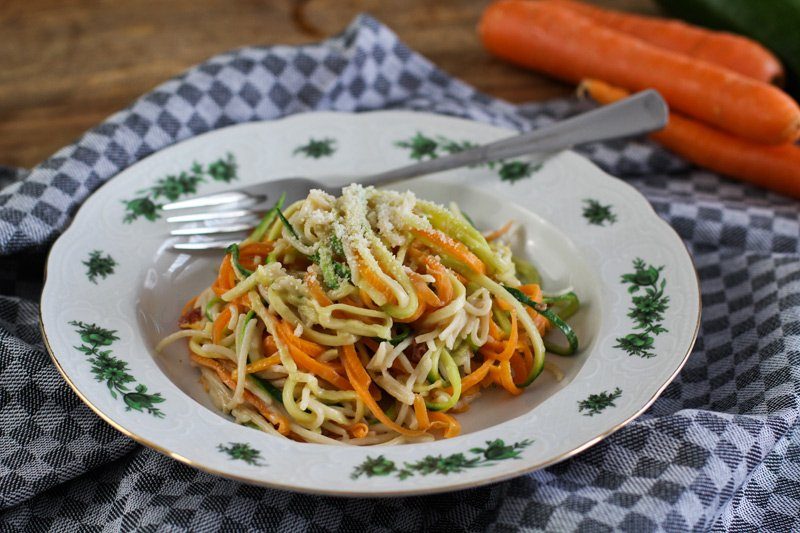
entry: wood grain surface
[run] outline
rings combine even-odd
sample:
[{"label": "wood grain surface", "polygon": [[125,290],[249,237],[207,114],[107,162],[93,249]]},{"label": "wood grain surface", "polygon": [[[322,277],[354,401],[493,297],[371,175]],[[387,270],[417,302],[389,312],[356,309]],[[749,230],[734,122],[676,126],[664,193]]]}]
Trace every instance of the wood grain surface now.
[{"label": "wood grain surface", "polygon": [[[223,51],[247,45],[295,44],[318,40],[341,31],[359,12],[368,12],[395,30],[403,41],[447,71],[491,95],[518,102],[551,98],[568,93],[572,88],[533,73],[505,64],[489,55],[481,48],[474,27],[488,0],[70,0],[2,0],[0,8],[0,165],[31,167],[143,93],[194,64]],[[594,0],[595,4],[645,13],[658,13],[651,0]]]}]

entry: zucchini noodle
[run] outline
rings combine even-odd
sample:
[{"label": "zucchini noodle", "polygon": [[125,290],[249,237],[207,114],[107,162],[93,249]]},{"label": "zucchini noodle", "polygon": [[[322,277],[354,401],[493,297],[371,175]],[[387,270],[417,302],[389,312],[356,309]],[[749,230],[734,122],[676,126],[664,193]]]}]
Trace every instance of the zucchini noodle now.
[{"label": "zucchini noodle", "polygon": [[[172,342],[184,342],[214,405],[235,421],[277,437],[324,444],[381,445],[427,441],[456,435],[461,428],[454,415],[469,409],[484,388],[497,387],[517,396],[547,368],[560,378],[559,368],[544,357],[549,346],[563,355],[577,350],[577,337],[565,320],[580,308],[575,293],[543,296],[536,267],[513,254],[502,238],[516,226],[509,223],[486,238],[454,203],[449,209],[416,198],[414,194],[349,185],[338,198],[317,189],[304,199],[283,208],[283,196],[248,238],[227,250],[213,284],[184,307],[177,331],[165,337],[156,347],[159,351]],[[559,330],[570,341],[567,347],[543,341],[549,329]]]}]

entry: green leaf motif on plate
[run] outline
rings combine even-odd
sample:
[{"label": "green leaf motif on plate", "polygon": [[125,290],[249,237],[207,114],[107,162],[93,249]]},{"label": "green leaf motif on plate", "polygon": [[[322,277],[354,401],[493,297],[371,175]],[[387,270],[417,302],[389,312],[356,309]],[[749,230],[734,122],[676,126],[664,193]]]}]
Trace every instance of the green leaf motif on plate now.
[{"label": "green leaf motif on plate", "polygon": [[583,216],[591,225],[604,226],[607,221],[609,225],[616,223],[617,217],[615,213],[613,213],[611,205],[606,205],[600,204],[596,199],[584,199],[585,205],[583,209]]},{"label": "green leaf motif on plate", "polygon": [[[417,161],[435,159],[441,156],[455,154],[478,146],[478,144],[466,140],[458,141],[439,135],[432,137],[417,132],[413,137],[395,142],[395,146],[408,150],[410,158]],[[496,171],[501,180],[513,183],[521,179],[529,177],[540,169],[542,165],[518,160],[500,161],[491,162],[480,165]]]},{"label": "green leaf motif on plate", "polygon": [[130,223],[140,218],[153,221],[161,217],[161,211],[164,203],[173,202],[184,196],[197,193],[199,185],[212,181],[228,183],[238,178],[237,173],[238,166],[232,154],[228,153],[225,158],[221,158],[205,166],[195,161],[188,171],[183,171],[175,175],[168,175],[157,180],[153,186],[138,191],[139,196],[130,200],[123,200],[126,213],[123,219],[124,223]]},{"label": "green leaf motif on plate", "polygon": [[486,441],[486,448],[475,447],[469,450],[469,457],[463,453],[457,453],[446,456],[440,455],[435,456],[429,455],[416,462],[406,462],[401,466],[381,455],[375,458],[368,456],[363,463],[355,467],[351,475],[351,479],[357,479],[363,476],[369,477],[395,475],[402,481],[417,474],[424,475],[434,474],[445,475],[461,472],[467,469],[493,465],[499,461],[519,458],[522,450],[535,442],[527,439],[507,446],[501,438],[493,441]]},{"label": "green leaf motif on plate", "polygon": [[241,460],[248,464],[258,466],[262,466],[261,459],[262,459],[261,452],[253,448],[248,443],[241,443],[229,442],[227,446],[222,444],[217,445],[218,450],[228,455],[233,460]]},{"label": "green leaf motif on plate", "polygon": [[75,348],[87,356],[87,360],[91,365],[91,370],[98,382],[105,382],[113,399],[121,398],[126,405],[126,410],[133,410],[148,413],[158,418],[163,418],[164,414],[155,404],[164,402],[164,398],[158,393],[149,393],[147,387],[141,383],[131,387],[137,380],[129,372],[128,364],[114,356],[111,350],[104,348],[112,345],[114,341],[119,340],[116,330],[109,330],[93,324],[85,323],[81,321],[72,321],[68,323],[75,327],[83,343]]},{"label": "green leaf motif on plate", "polygon": [[97,284],[97,278],[98,276],[104,279],[108,276],[114,273],[114,270],[117,265],[116,261],[108,254],[104,255],[102,251],[98,250],[95,250],[91,252],[90,251],[89,260],[81,262],[87,267],[87,277],[92,283]]},{"label": "green leaf motif on plate", "polygon": [[293,151],[293,155],[302,154],[307,158],[319,159],[325,157],[330,157],[336,152],[336,141],[332,138],[315,139],[311,137],[307,144],[298,147]]},{"label": "green leaf motif on plate", "polygon": [[669,297],[664,292],[666,285],[666,280],[661,277],[664,266],[656,267],[646,264],[642,259],[638,258],[633,261],[634,272],[622,275],[621,281],[629,285],[628,292],[632,295],[632,305],[627,316],[634,320],[634,329],[639,330],[618,338],[615,347],[622,349],[630,355],[634,355],[644,358],[650,358],[655,356],[653,349],[656,336],[668,331],[663,325],[664,314],[669,306]]},{"label": "green leaf motif on plate", "polygon": [[579,406],[578,411],[581,412],[587,411],[583,414],[586,416],[593,416],[600,413],[608,407],[616,407],[614,401],[620,397],[623,391],[617,386],[611,393],[604,391],[600,393],[589,395],[587,399],[578,402]]},{"label": "green leaf motif on plate", "polygon": [[542,164],[533,164],[529,162],[517,161],[511,161],[509,162],[501,162],[498,172],[499,177],[503,181],[508,181],[513,183],[521,179],[530,177],[534,173],[541,169]]}]

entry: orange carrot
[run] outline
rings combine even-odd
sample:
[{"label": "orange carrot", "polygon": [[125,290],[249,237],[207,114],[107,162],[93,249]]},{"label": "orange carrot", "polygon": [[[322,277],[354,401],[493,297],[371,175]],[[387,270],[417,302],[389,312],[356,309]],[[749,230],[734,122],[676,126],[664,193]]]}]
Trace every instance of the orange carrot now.
[{"label": "orange carrot", "polygon": [[[800,199],[800,147],[790,144],[770,146],[749,142],[680,115],[671,112],[669,123],[663,130],[651,135],[654,140],[697,165]],[[597,101],[604,104],[615,101],[626,96],[627,92],[596,80],[586,80],[580,85],[583,91]]]},{"label": "orange carrot", "polygon": [[333,303],[323,290],[315,274],[308,270],[305,276],[305,282],[309,289],[311,296],[316,300],[319,305],[324,307],[332,304]]},{"label": "orange carrot", "polygon": [[481,380],[480,385],[481,388],[486,388],[490,386],[495,383],[499,382],[496,377],[499,366],[491,366],[490,370],[486,376]]},{"label": "orange carrot", "polygon": [[425,253],[417,247],[413,245],[408,249],[408,254],[414,258],[419,264],[425,264],[427,273],[435,278],[434,286],[436,287],[436,295],[442,303],[440,305],[445,305],[452,300],[454,293],[454,289],[446,268],[441,263],[437,257]]},{"label": "orange carrot", "polygon": [[394,297],[394,294],[390,286],[363,261],[358,261],[358,268],[359,274],[363,280],[367,283],[374,289],[380,293],[390,302]]},{"label": "orange carrot", "polygon": [[[263,263],[268,254],[271,252],[274,246],[271,242],[254,242],[242,246],[239,251],[239,263],[245,268],[249,270],[255,270],[259,264]],[[261,263],[256,263],[255,260],[256,256],[261,258]]]},{"label": "orange carrot", "polygon": [[212,286],[212,289],[218,297],[220,296],[235,286],[235,276],[229,254],[224,256],[223,260],[221,264],[218,277]]},{"label": "orange carrot", "polygon": [[578,81],[583,78],[597,78],[631,90],[658,89],[673,108],[725,130],[757,142],[776,144],[792,141],[800,135],[800,108],[788,95],[771,85],[751,79],[721,67],[658,48],[639,39],[600,25],[570,9],[552,3],[521,0],[502,0],[489,5],[484,12],[478,29],[484,44],[489,51],[510,61],[571,81]]},{"label": "orange carrot", "polygon": [[509,311],[513,309],[513,307],[506,300],[502,299],[494,299],[494,302],[500,310],[505,311]]},{"label": "orange carrot", "polygon": [[505,346],[505,343],[490,336],[485,344],[479,348],[479,353],[483,354],[485,358],[494,359],[496,358],[496,354],[502,351]]},{"label": "orange carrot", "polygon": [[495,339],[502,339],[505,335],[498,325],[496,324],[494,320],[490,318],[489,323],[489,335]]},{"label": "orange carrot", "polygon": [[224,332],[227,327],[227,325],[230,320],[232,315],[232,311],[235,307],[229,305],[217,316],[212,325],[212,340],[214,344],[219,344],[223,337]]},{"label": "orange carrot", "polygon": [[296,342],[298,339],[294,337],[291,327],[287,322],[279,322],[276,327],[276,332],[281,341],[287,345],[290,354],[299,367],[327,381],[341,390],[352,390],[351,384],[326,363],[316,360],[301,349]]},{"label": "orange carrot", "polygon": [[443,303],[439,298],[436,293],[432,291],[425,281],[421,279],[421,275],[414,272],[408,272],[409,277],[413,284],[416,292],[420,301],[425,303],[434,307],[440,307]]},{"label": "orange carrot", "polygon": [[286,338],[286,342],[295,346],[312,357],[317,357],[327,350],[325,347],[321,345],[294,335],[294,331],[288,323],[284,322],[283,325],[284,327],[283,332]]},{"label": "orange carrot", "polygon": [[485,273],[485,266],[481,260],[468,249],[466,245],[452,238],[448,235],[438,230],[416,229],[412,229],[411,232],[428,244],[432,245],[438,250],[451,257],[464,263],[472,270],[480,274]]},{"label": "orange carrot", "polygon": [[252,242],[242,246],[239,251],[240,260],[243,257],[258,255],[264,257],[270,253],[274,247],[271,242]]},{"label": "orange carrot", "polygon": [[508,221],[506,224],[497,230],[494,231],[485,236],[486,241],[491,241],[496,239],[500,237],[506,233],[511,229],[513,225],[513,221]]},{"label": "orange carrot", "polygon": [[[468,390],[477,385],[485,378],[494,364],[494,360],[486,360],[480,367],[466,376],[462,380],[462,396],[464,396]],[[448,393],[452,394],[451,388]]]},{"label": "orange carrot", "polygon": [[513,395],[520,395],[524,390],[515,385],[511,371],[511,366],[509,361],[505,360],[500,363],[499,367],[493,367],[491,371],[496,381],[508,392]]},{"label": "orange carrot", "polygon": [[274,354],[259,360],[246,366],[246,373],[253,373],[262,371],[280,363],[281,362],[279,354]]},{"label": "orange carrot", "polygon": [[517,315],[515,310],[511,310],[511,324],[509,338],[503,351],[499,354],[497,354],[497,359],[501,361],[507,361],[512,356],[516,349],[518,341],[518,330]]},{"label": "orange carrot", "polygon": [[352,388],[345,378],[341,376],[330,366],[326,363],[315,360],[294,345],[289,345],[289,350],[290,354],[299,367],[327,381],[336,387],[341,390],[351,390]]},{"label": "orange carrot", "polygon": [[780,82],[784,76],[783,68],[779,60],[768,50],[759,43],[743,36],[721,31],[714,31],[688,24],[678,20],[652,17],[603,9],[583,2],[572,0],[544,0],[548,2],[559,4],[583,15],[604,26],[635,37],[658,47],[700,60],[715,64],[751,78],[768,83]]},{"label": "orange carrot", "polygon": [[460,435],[461,427],[459,423],[454,417],[442,412],[432,411],[429,415],[431,422],[431,428],[436,428],[440,427],[445,429],[443,436],[446,438],[450,438]]},{"label": "orange carrot", "polygon": [[525,365],[525,372],[521,375],[527,376],[533,364],[533,355],[532,351],[530,347],[527,343],[521,343],[522,352]]},{"label": "orange carrot", "polygon": [[444,305],[448,303],[453,299],[454,293],[453,285],[447,273],[447,269],[441,263],[438,259],[432,256],[426,256],[425,261],[427,273],[433,276],[435,280],[435,285],[438,297]]},{"label": "orange carrot", "polygon": [[363,366],[356,353],[353,344],[340,347],[340,356],[343,360],[348,378],[353,388],[370,411],[378,420],[391,429],[404,435],[411,436],[416,436],[423,435],[425,432],[421,430],[412,430],[399,425],[386,415],[372,396],[369,391],[369,387],[371,383],[371,378]]},{"label": "orange carrot", "polygon": [[427,430],[430,426],[430,422],[426,405],[424,400],[421,396],[417,394],[414,398],[414,409],[415,415],[419,429],[423,430]]},{"label": "orange carrot", "polygon": [[[545,335],[551,323],[544,317],[528,306],[527,311],[537,329],[541,335]],[[518,287],[521,291],[534,301],[539,302],[542,297],[542,292],[540,286],[537,284],[530,284]]]},{"label": "orange carrot", "polygon": [[521,380],[523,377],[528,375],[528,368],[524,359],[520,352],[516,351],[513,355],[509,361],[510,362],[512,374]]},{"label": "orange carrot", "polygon": [[352,438],[362,438],[366,436],[369,432],[369,428],[367,424],[363,422],[357,422],[348,427],[347,430]]},{"label": "orange carrot", "polygon": [[[278,432],[284,435],[288,434],[290,430],[290,423],[288,419],[279,413],[274,412],[270,407],[259,398],[249,391],[245,389],[244,394],[245,400],[252,405],[272,424],[277,428]],[[234,391],[236,387],[236,381],[221,363],[213,359],[199,356],[195,354],[191,354],[192,360],[198,364],[215,370],[218,376],[224,384]]]},{"label": "orange carrot", "polygon": [[262,343],[264,348],[264,353],[266,356],[270,356],[276,353],[278,350],[274,337],[271,335],[267,334],[263,339]]},{"label": "orange carrot", "polygon": [[[509,360],[516,350],[519,341],[517,315],[513,309],[511,312],[511,324],[509,337],[507,341],[499,343],[502,348],[499,352],[495,351],[495,347],[493,342],[488,342],[479,348],[479,352],[486,358],[493,359],[499,361],[505,361]],[[490,323],[490,332],[491,330],[491,321]]]}]

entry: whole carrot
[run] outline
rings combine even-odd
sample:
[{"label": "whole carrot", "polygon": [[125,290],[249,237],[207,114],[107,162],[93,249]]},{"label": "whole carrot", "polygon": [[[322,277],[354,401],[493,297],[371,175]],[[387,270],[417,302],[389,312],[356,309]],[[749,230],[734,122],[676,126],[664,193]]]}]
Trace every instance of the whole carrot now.
[{"label": "whole carrot", "polygon": [[[674,113],[670,113],[668,125],[664,129],[650,135],[652,139],[697,165],[776,191],[795,198],[800,198],[800,147],[790,143],[782,145],[767,145],[751,142]],[[597,80],[584,80],[579,87],[580,92],[603,104],[611,103],[626,97],[629,92]]]},{"label": "whole carrot", "polygon": [[574,82],[584,78],[602,79],[630,90],[657,88],[673,108],[733,133],[757,142],[777,144],[795,140],[800,132],[800,109],[790,97],[771,85],[751,79],[717,66],[656,47],[639,39],[602,26],[571,10],[556,4],[521,0],[501,0],[486,7],[479,25],[479,32],[484,44],[489,51],[510,61]]},{"label": "whole carrot", "polygon": [[726,32],[714,31],[687,24],[679,20],[651,17],[603,9],[580,1],[572,0],[543,0],[547,2],[558,4],[581,14],[604,26],[638,38],[660,48],[715,64],[754,79],[768,83],[782,82],[785,71],[777,57],[759,43],[746,37]]}]

